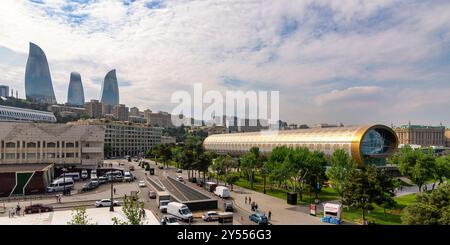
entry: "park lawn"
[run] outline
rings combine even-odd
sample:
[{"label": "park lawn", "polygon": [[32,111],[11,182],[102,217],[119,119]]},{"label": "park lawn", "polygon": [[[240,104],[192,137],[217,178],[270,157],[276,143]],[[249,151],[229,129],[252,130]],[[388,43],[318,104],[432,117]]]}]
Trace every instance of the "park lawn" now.
[{"label": "park lawn", "polygon": [[[247,180],[243,178],[239,178],[235,185],[263,193],[263,185],[261,176],[255,176],[255,182],[253,188],[250,188],[250,184]],[[336,200],[340,198],[337,192],[333,188],[327,187],[323,187],[321,191],[318,196],[321,202],[327,201]],[[275,197],[285,200],[287,200],[287,190],[280,188],[273,187],[272,189],[269,188],[269,184],[266,184],[266,194]],[[303,204],[307,204],[314,203],[315,199],[315,194],[308,191],[303,193],[302,201],[300,201],[300,197],[298,194],[298,203]]]},{"label": "park lawn", "polygon": [[[374,222],[377,224],[386,225],[401,225],[401,216],[404,208],[416,202],[416,194],[410,194],[403,196],[394,198],[397,203],[397,205],[394,209],[386,210],[386,216],[384,215],[383,208],[376,205],[375,206],[374,210],[370,211],[370,213],[366,213],[367,220]],[[353,208],[345,209],[344,207],[343,214],[343,220],[354,223],[361,223],[361,209],[357,209]]]}]

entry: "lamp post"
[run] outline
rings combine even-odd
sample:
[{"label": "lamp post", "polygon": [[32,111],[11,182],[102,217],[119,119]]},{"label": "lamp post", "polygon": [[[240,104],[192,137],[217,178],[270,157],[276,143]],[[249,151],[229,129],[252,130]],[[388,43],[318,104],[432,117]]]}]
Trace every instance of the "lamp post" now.
[{"label": "lamp post", "polygon": [[110,211],[113,212],[114,212],[114,206],[113,208],[114,204],[113,191],[113,182],[114,174],[113,176],[112,166],[113,166],[111,162],[110,166],[111,166],[110,174],[111,172],[110,178],[111,188],[110,203],[111,201],[110,207]]},{"label": "lamp post", "polygon": [[66,186],[65,182],[66,178],[65,179],[65,174],[67,170],[68,169],[64,168],[62,169],[63,173],[63,195],[66,195]]}]

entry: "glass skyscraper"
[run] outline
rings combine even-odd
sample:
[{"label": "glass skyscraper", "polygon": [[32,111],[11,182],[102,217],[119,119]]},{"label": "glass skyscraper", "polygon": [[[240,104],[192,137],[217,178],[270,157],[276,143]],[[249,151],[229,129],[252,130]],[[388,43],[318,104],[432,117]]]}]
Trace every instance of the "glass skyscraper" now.
[{"label": "glass skyscraper", "polygon": [[70,80],[68,92],[68,97],[67,102],[69,105],[76,106],[84,106],[85,100],[83,87],[80,74],[77,72],[72,72],[70,75]]},{"label": "glass skyscraper", "polygon": [[118,84],[116,74],[116,70],[114,69],[107,73],[105,77],[102,85],[102,89],[101,102],[104,104],[113,106],[119,104],[119,95]]},{"label": "glass skyscraper", "polygon": [[41,103],[56,104],[56,100],[54,92],[49,68],[46,56],[41,48],[35,44],[30,42],[29,51],[29,55],[27,61],[25,75],[25,85],[26,99],[30,101]]}]

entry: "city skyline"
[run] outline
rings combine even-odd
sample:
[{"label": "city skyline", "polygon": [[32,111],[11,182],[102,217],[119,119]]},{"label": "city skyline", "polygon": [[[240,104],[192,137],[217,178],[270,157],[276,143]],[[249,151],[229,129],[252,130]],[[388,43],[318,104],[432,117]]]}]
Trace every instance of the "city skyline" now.
[{"label": "city skyline", "polygon": [[[417,1],[413,4],[405,4],[399,1],[370,2],[366,1],[344,4],[282,1],[268,2],[264,1],[225,3],[217,2],[217,8],[207,1],[176,2],[160,1],[120,1],[113,3],[81,1],[5,1],[4,7],[14,10],[0,13],[2,32],[0,36],[0,66],[5,72],[0,82],[20,92],[23,98],[27,43],[31,41],[39,45],[47,55],[57,100],[61,103],[67,95],[67,74],[76,69],[83,77],[86,100],[100,99],[103,72],[116,68],[119,72],[119,87],[122,95],[120,103],[145,109],[170,111],[174,105],[168,103],[171,94],[179,89],[191,91],[191,82],[202,82],[207,89],[226,90],[280,90],[280,119],[290,122],[313,124],[321,122],[356,124],[375,122],[400,125],[410,121],[415,124],[450,125],[450,116],[446,112],[450,105],[449,65],[448,52],[450,18],[444,13],[450,9],[450,4],[443,1],[427,4]],[[206,6],[210,11],[200,14]]]}]

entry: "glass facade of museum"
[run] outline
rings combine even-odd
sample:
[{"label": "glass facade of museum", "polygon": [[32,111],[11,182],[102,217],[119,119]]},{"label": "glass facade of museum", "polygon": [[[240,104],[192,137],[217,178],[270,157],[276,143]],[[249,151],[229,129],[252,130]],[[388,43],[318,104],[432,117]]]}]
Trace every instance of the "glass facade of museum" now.
[{"label": "glass facade of museum", "polygon": [[266,131],[247,133],[219,134],[210,136],[205,139],[204,144],[204,149],[214,151],[220,154],[241,155],[249,151],[250,148],[255,146],[259,148],[262,153],[269,154],[276,146],[301,147],[306,147],[312,150],[322,151],[327,155],[331,155],[336,149],[343,149],[360,165],[368,164],[381,165],[385,164],[385,159],[394,152],[398,144],[398,140],[396,135],[392,129],[383,125],[367,125],[363,126],[323,128],[302,129],[296,130]]},{"label": "glass facade of museum", "polygon": [[102,89],[101,102],[104,104],[113,106],[119,104],[119,95],[118,84],[115,70],[110,70],[112,71],[108,72],[104,79],[104,81],[102,85]]},{"label": "glass facade of museum", "polygon": [[68,92],[68,97],[67,101],[69,105],[74,106],[83,107],[85,102],[84,92],[80,74],[76,72],[72,72],[70,75],[70,80]]},{"label": "glass facade of museum", "polygon": [[54,92],[49,68],[46,56],[42,49],[38,46],[36,44],[30,43],[29,51],[29,55],[27,61],[25,75],[25,85],[26,99],[30,101],[42,103],[56,104],[56,98]]}]

